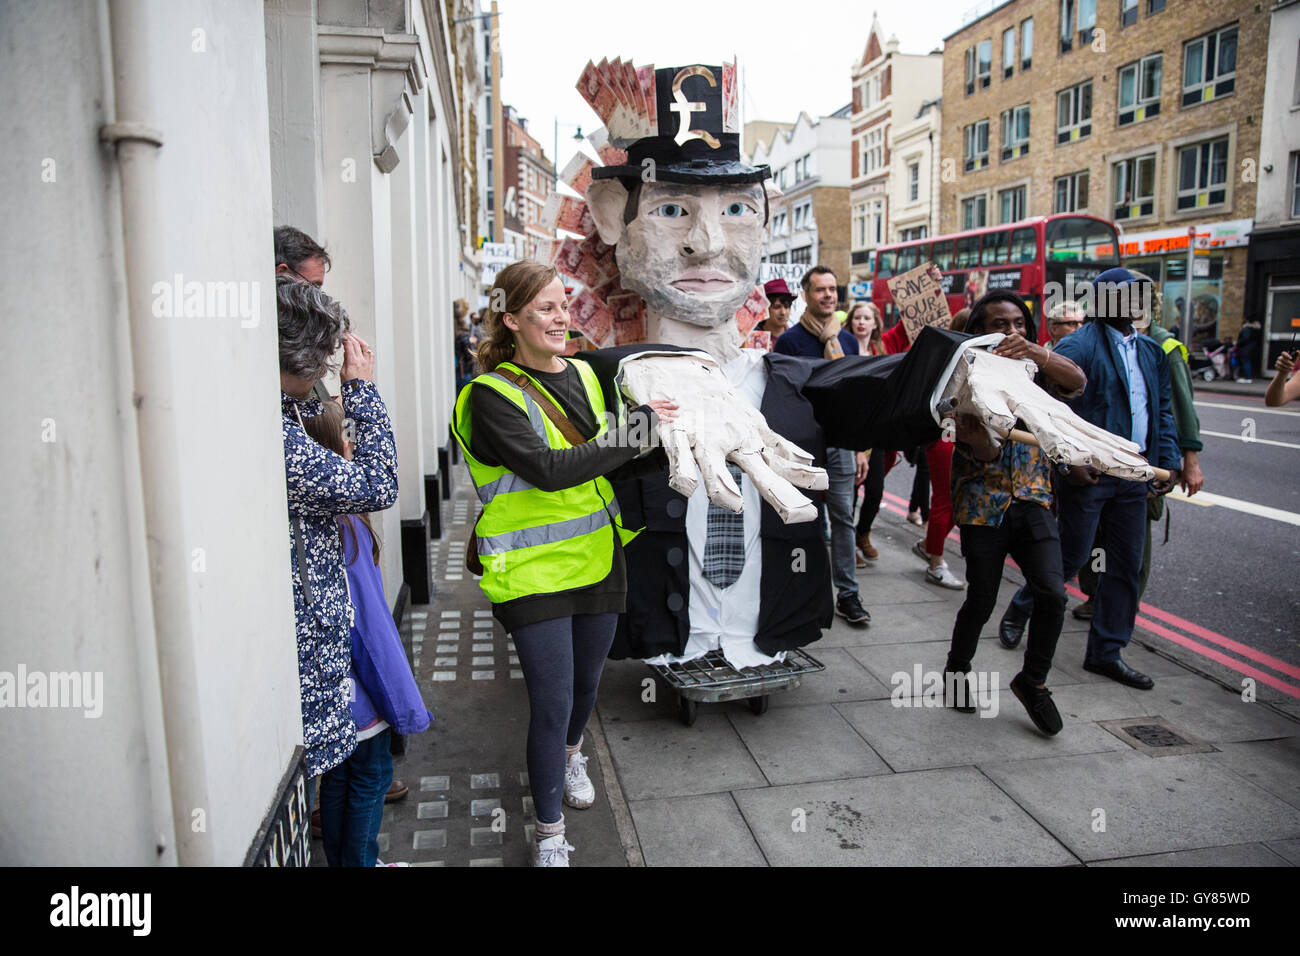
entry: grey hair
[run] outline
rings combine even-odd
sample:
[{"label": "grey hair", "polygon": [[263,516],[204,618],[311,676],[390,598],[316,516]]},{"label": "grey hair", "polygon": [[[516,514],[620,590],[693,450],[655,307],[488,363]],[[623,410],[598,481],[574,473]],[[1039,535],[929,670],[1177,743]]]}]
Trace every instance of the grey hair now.
[{"label": "grey hair", "polygon": [[279,363],[281,371],[305,380],[316,381],[337,367],[330,359],[341,347],[343,334],[350,330],[350,320],[342,305],[315,286],[291,276],[277,276],[277,306],[279,341]]}]

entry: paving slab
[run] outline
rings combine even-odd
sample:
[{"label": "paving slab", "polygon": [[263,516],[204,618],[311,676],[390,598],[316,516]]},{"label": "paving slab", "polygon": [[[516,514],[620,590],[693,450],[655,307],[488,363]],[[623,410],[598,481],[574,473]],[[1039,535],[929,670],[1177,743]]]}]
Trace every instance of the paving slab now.
[{"label": "paving slab", "polygon": [[1288,840],[1278,841],[1272,841],[1266,844],[1272,851],[1278,854],[1293,865],[1300,866],[1300,838]]},{"label": "paving slab", "polygon": [[628,801],[718,792],[744,787],[763,786],[768,783],[725,714],[701,714],[693,727],[685,727],[675,719],[627,722],[611,726],[606,738]]},{"label": "paving slab", "polygon": [[[918,695],[921,689],[915,688],[915,667],[920,664],[923,675],[932,672],[942,675],[951,642],[945,640],[881,645],[846,649],[848,653],[861,663],[870,673],[893,693],[896,675],[903,674],[908,676],[909,684]],[[1005,688],[1020,667],[1020,656],[1007,653],[994,638],[993,642],[981,641],[973,663],[973,668],[999,672],[1001,687]]]},{"label": "paving slab", "polygon": [[[602,673],[597,704],[602,720],[610,723],[645,720],[674,715],[677,711],[676,695],[666,684],[656,678],[650,668],[641,661],[631,660],[607,660]],[[647,679],[651,680],[651,700],[647,701]]]},{"label": "paving slab", "polygon": [[767,779],[774,785],[868,776],[892,771],[829,703],[785,708],[758,717],[747,711],[729,713],[729,719]]},{"label": "paving slab", "polygon": [[764,855],[773,866],[856,866],[1069,865],[1078,862],[1066,849],[977,770],[970,768],[950,769],[740,791],[733,794]]},{"label": "paving slab", "polygon": [[1086,865],[1092,867],[1282,867],[1294,865],[1261,843],[1244,844],[1188,850],[1092,862]]},{"label": "paving slab", "polygon": [[[896,574],[864,575],[859,577],[860,598],[869,611],[876,605],[925,604],[939,602],[947,603],[949,596],[962,593],[926,583],[924,579],[925,564],[914,558],[915,574]],[[954,572],[961,576],[961,568],[953,567]]]},{"label": "paving slab", "polygon": [[1300,736],[1277,740],[1219,744],[1220,753],[1212,756],[1215,762],[1232,770],[1295,807],[1300,807]]},{"label": "paving slab", "polygon": [[1127,749],[1119,740],[1090,722],[1070,722],[1056,737],[1046,737],[1035,729],[1019,703],[1003,684],[997,696],[997,714],[991,717],[961,713],[949,708],[922,706],[899,707],[892,701],[876,701],[842,705],[837,708],[888,765],[899,772],[1051,757],[1055,756]]},{"label": "paving slab", "polygon": [[1120,751],[981,765],[983,772],[1084,861],[1090,861],[1243,843],[1300,838],[1300,811],[1217,763],[1210,754],[1151,758],[1125,747]]},{"label": "paving slab", "polygon": [[878,699],[889,697],[889,688],[874,677],[843,648],[819,648],[815,643],[806,649],[827,667],[824,671],[803,676],[799,687],[774,693],[769,698],[773,709],[807,704]]},{"label": "paving slab", "polygon": [[872,617],[871,625],[866,628],[854,628],[837,617],[835,627],[824,633],[819,646],[864,646],[886,643],[905,643],[949,639],[957,610],[962,602],[941,600],[936,602],[900,604],[885,603],[874,606],[865,604]]},{"label": "paving slab", "polygon": [[662,799],[630,801],[629,806],[647,866],[765,866],[766,862],[730,792]]},{"label": "paving slab", "polygon": [[1196,736],[1211,743],[1282,738],[1294,736],[1300,733],[1300,725],[1259,702],[1244,702],[1240,695],[1196,674],[1172,679],[1158,680],[1153,690],[1141,692],[1151,697],[1148,706],[1152,713],[1157,713]]}]

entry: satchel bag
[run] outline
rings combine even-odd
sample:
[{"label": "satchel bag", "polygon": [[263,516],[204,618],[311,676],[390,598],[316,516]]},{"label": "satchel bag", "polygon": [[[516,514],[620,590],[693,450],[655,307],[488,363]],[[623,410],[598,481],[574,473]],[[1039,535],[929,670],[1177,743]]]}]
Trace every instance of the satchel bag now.
[{"label": "satchel bag", "polygon": [[[585,444],[586,440],[555,402],[543,394],[524,373],[499,372],[535,402],[569,443],[572,447]],[[474,575],[482,576],[484,572],[478,550],[477,526],[484,513],[481,507],[472,528],[466,551],[465,568]]]}]

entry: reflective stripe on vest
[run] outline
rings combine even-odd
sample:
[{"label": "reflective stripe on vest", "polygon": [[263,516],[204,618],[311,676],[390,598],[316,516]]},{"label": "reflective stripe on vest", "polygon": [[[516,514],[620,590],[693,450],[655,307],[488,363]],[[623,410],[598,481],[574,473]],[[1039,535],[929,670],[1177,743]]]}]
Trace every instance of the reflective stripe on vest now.
[{"label": "reflective stripe on vest", "polygon": [[495,495],[524,490],[535,489],[533,485],[514,473],[508,471],[500,477],[481,486],[475,488],[482,503],[486,505]]},{"label": "reflective stripe on vest", "polygon": [[[547,441],[547,434],[543,419],[544,413],[532,398],[525,392],[519,389],[520,394],[524,401],[525,406],[532,428],[545,444]],[[518,389],[517,385],[504,375],[498,372],[491,372],[492,376],[499,379],[514,388]]]},{"label": "reflective stripe on vest", "polygon": [[479,537],[479,555],[500,554],[505,552],[555,543],[588,534],[610,524],[611,515],[603,508],[590,514],[546,525],[542,525],[487,537]]},{"label": "reflective stripe on vest", "polygon": [[1180,350],[1185,363],[1189,362],[1189,353],[1187,347],[1177,339],[1172,336],[1162,341],[1161,345],[1164,351],[1167,355],[1172,353],[1175,348]]}]

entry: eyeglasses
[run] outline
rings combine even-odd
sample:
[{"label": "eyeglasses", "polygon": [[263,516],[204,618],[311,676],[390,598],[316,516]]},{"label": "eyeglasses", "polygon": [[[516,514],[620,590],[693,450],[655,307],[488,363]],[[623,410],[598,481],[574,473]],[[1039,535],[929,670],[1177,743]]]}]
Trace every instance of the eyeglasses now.
[{"label": "eyeglasses", "polygon": [[323,282],[314,282],[308,279],[292,267],[286,264],[285,267],[288,271],[301,280],[318,288],[323,287]]},{"label": "eyeglasses", "polygon": [[1077,327],[1082,325],[1082,320],[1076,319],[1072,320],[1063,319],[1059,320],[1052,320],[1049,325],[1056,326],[1073,326]]}]

